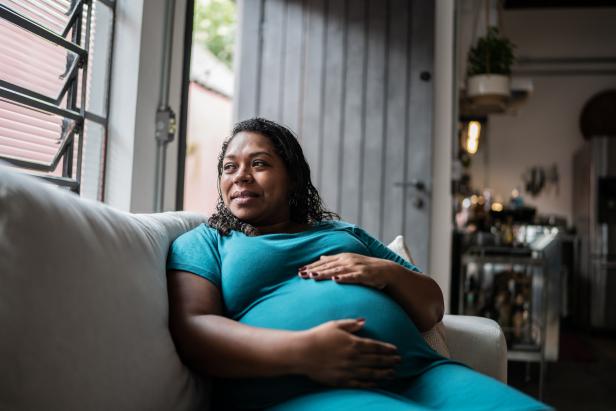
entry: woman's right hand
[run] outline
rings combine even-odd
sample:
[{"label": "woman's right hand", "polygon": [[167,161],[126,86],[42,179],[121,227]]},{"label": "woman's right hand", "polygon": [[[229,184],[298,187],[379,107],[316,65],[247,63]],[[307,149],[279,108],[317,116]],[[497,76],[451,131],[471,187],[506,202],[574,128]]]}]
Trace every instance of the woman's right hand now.
[{"label": "woman's right hand", "polygon": [[364,388],[375,387],[380,382],[395,377],[393,367],[400,363],[401,359],[394,345],[373,339],[359,337],[353,334],[363,327],[365,320],[361,319],[346,319],[327,322],[302,333],[303,342],[301,351],[300,368],[301,373],[318,382],[331,386]]}]

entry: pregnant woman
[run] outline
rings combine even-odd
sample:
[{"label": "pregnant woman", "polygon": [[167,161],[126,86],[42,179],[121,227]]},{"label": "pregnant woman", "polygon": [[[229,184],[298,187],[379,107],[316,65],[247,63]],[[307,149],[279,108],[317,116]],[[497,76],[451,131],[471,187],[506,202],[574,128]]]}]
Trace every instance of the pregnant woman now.
[{"label": "pregnant woman", "polygon": [[219,201],[208,225],[202,225],[179,237],[171,246],[167,264],[170,305],[170,328],[180,354],[194,370],[215,378],[214,389],[215,409],[328,410],[426,410],[430,409],[519,410],[540,410],[548,407],[503,384],[437,354],[424,341],[420,333],[433,327],[443,316],[443,298],[439,285],[356,225],[334,220],[338,216],[324,209],[319,194],[311,183],[309,167],[294,135],[287,128],[265,119],[253,119],[238,123],[222,148],[218,163]]}]

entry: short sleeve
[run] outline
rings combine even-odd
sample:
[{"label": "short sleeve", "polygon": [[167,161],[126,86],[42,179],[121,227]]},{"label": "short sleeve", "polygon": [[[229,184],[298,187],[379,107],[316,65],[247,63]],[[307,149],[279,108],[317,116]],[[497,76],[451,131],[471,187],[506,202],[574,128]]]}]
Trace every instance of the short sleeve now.
[{"label": "short sleeve", "polygon": [[390,249],[384,244],[369,234],[364,230],[356,226],[353,227],[353,232],[367,247],[373,257],[385,259],[395,262],[409,269],[417,272],[421,272],[421,270]]},{"label": "short sleeve", "polygon": [[166,267],[169,270],[178,270],[190,272],[198,275],[208,280],[221,289],[221,265],[217,234],[214,229],[203,224],[178,237],[172,244],[169,250]]}]

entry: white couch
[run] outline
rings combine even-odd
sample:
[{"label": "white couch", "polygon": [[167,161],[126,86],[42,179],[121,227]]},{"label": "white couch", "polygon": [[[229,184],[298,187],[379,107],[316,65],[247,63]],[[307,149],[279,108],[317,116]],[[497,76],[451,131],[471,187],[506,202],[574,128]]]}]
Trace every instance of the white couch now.
[{"label": "white couch", "polygon": [[[134,215],[118,211],[99,203],[87,201],[35,178],[22,175],[5,166],[0,167],[0,410],[207,410],[209,384],[190,371],[179,359],[167,327],[168,305],[166,290],[165,262],[168,246],[179,235],[204,221],[203,216],[178,212],[144,215]],[[503,335],[497,324],[488,319],[447,315],[443,321],[446,342],[452,357],[502,381],[506,381],[506,347]]]}]

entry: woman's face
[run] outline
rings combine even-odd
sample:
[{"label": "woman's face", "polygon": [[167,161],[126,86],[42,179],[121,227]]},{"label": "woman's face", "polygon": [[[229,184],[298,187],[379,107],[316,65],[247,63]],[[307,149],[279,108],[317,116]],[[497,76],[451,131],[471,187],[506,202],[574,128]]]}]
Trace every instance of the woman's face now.
[{"label": "woman's face", "polygon": [[286,167],[283,161],[275,151],[272,144],[268,138],[260,134],[248,131],[237,133],[228,146],[224,159],[220,185],[224,203],[235,217],[256,227],[274,224],[289,220],[289,206],[288,201],[290,183]]}]

